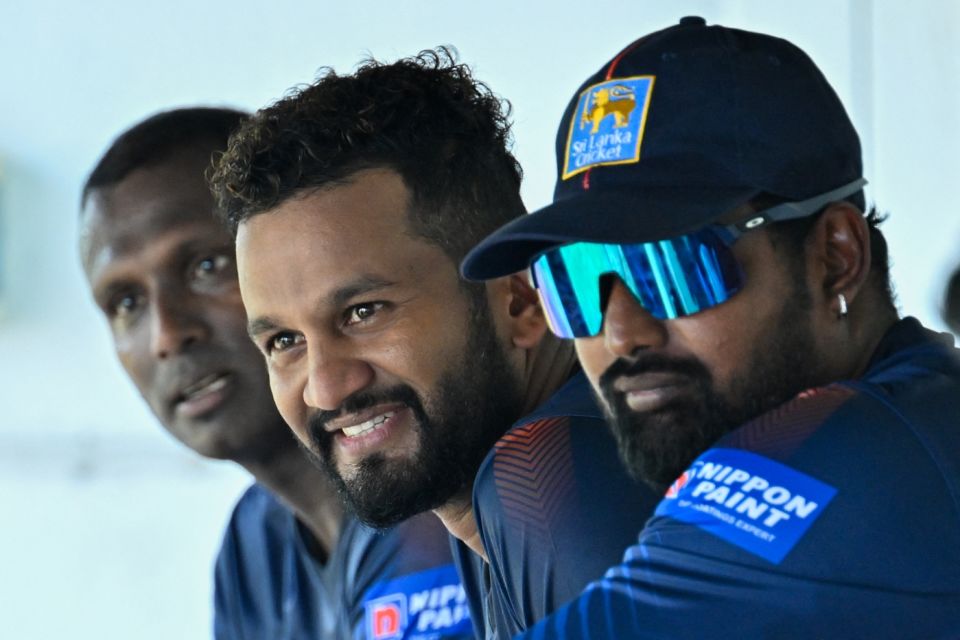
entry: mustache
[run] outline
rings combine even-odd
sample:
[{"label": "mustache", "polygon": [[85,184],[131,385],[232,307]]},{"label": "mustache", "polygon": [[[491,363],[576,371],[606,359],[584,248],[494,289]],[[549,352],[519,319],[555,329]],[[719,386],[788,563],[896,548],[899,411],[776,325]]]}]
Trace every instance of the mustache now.
[{"label": "mustache", "polygon": [[233,371],[237,370],[237,361],[229,351],[208,347],[199,347],[188,355],[167,360],[159,364],[156,370],[154,386],[159,391],[159,397],[168,403],[178,396],[185,387],[211,373]]},{"label": "mustache", "polygon": [[399,403],[413,408],[417,411],[422,412],[421,404],[414,390],[406,385],[398,385],[390,388],[379,390],[363,390],[356,392],[345,399],[339,408],[332,410],[318,410],[308,420],[307,426],[312,438],[316,441],[320,440],[329,435],[325,427],[328,422],[342,415],[359,412],[380,404],[391,403]]},{"label": "mustache", "polygon": [[601,391],[606,398],[613,400],[621,393],[614,388],[614,384],[619,378],[636,376],[648,373],[668,373],[680,376],[684,376],[701,383],[709,383],[712,379],[710,372],[702,362],[693,358],[674,358],[655,353],[642,353],[630,359],[620,358],[612,363],[600,377],[598,383]]}]

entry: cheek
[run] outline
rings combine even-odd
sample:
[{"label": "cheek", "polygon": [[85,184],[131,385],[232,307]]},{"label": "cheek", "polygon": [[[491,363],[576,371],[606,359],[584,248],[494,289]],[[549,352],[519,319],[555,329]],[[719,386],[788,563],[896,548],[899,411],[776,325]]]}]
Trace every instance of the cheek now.
[{"label": "cheek", "polygon": [[602,336],[590,338],[581,338],[575,339],[575,348],[581,366],[595,390],[599,390],[598,383],[600,377],[612,363],[615,359],[606,348]]},{"label": "cheek", "polygon": [[308,443],[307,430],[307,408],[303,400],[303,384],[298,385],[288,371],[281,375],[274,371],[269,372],[269,381],[271,394],[281,416],[301,442]]},{"label": "cheek", "polygon": [[148,352],[148,347],[146,343],[148,336],[141,336],[139,340],[136,335],[127,334],[121,335],[114,334],[115,352],[122,367],[143,396],[147,399],[150,393],[149,387],[152,378],[153,366],[153,359]]},{"label": "cheek", "polygon": [[772,321],[769,303],[753,299],[748,295],[741,294],[724,304],[687,318],[680,318],[671,322],[671,340],[681,347],[682,351],[700,361],[711,374],[715,386],[721,391],[728,390],[734,378],[743,378],[746,367],[751,367],[757,342],[763,338],[759,328],[768,327]]},{"label": "cheek", "polygon": [[464,353],[467,342],[467,327],[458,327],[453,321],[445,326],[429,324],[427,319],[410,319],[396,324],[390,331],[363,345],[363,354],[359,358],[370,364],[380,377],[393,378],[380,381],[389,384],[399,382],[409,385],[419,393],[431,396],[444,372],[470,358],[472,354]]}]

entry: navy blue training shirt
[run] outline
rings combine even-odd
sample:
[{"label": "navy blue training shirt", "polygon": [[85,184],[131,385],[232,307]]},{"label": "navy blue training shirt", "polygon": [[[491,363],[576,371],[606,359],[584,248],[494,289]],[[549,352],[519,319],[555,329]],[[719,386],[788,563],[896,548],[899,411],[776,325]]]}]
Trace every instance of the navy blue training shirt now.
[{"label": "navy blue training shirt", "polygon": [[382,533],[369,528],[347,516],[337,543],[326,562],[318,561],[307,547],[308,534],[291,512],[263,487],[254,483],[239,500],[228,526],[215,568],[215,639],[220,640],[309,640],[313,639],[388,640],[433,640],[472,637],[472,630],[465,595],[451,559],[447,531],[432,513],[424,513]]},{"label": "navy blue training shirt", "polygon": [[731,432],[708,450],[675,482],[624,559],[578,598],[521,636],[528,639],[699,638],[960,638],[960,361],[951,336],[929,332],[911,317],[898,323],[885,335],[863,377],[802,393],[793,400]]},{"label": "navy blue training shirt", "polygon": [[474,513],[489,565],[459,542],[453,544],[479,638],[505,638],[520,632],[576,596],[622,556],[623,549],[636,540],[636,532],[652,514],[660,496],[641,483],[630,478],[620,460],[612,434],[608,429],[584,374],[575,375],[543,405],[515,425],[496,444],[479,469],[473,489]]}]

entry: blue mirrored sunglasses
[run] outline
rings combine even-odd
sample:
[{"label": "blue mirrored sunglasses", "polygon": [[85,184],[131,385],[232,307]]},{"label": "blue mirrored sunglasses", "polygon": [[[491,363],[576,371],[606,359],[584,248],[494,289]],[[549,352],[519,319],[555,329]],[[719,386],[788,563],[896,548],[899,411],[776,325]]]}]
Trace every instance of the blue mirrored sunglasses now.
[{"label": "blue mirrored sunglasses", "polygon": [[658,241],[633,244],[608,244],[581,242],[554,248],[537,257],[531,266],[534,283],[538,290],[551,330],[562,339],[599,335],[603,321],[600,279],[615,274],[653,317],[666,320],[693,314],[723,303],[741,289],[744,283],[744,275],[730,248],[742,234],[770,223],[810,216],[829,204],[847,197],[862,189],[867,181],[860,179],[832,191],[804,201],[785,203],[760,212],[737,224],[706,227],[696,232]]}]

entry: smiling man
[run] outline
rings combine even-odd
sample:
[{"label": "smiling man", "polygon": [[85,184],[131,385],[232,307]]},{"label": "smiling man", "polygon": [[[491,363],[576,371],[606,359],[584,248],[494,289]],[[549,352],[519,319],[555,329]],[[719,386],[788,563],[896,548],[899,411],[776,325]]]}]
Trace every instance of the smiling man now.
[{"label": "smiling man", "polygon": [[327,72],[318,82],[263,110],[234,135],[212,181],[236,234],[240,281],[252,339],[266,356],[274,399],[293,431],[337,484],[352,510],[368,523],[385,527],[431,509],[456,539],[455,549],[477,632],[482,637],[510,637],[568,600],[619,556],[656,503],[653,494],[627,477],[584,377],[576,369],[572,346],[549,335],[535,294],[523,275],[509,275],[482,286],[463,282],[456,267],[469,246],[504,222],[523,214],[519,168],[508,150],[508,126],[502,102],[441,50],[390,64],[367,62],[349,77]]},{"label": "smiling man", "polygon": [[[216,565],[215,637],[219,639],[446,638],[466,637],[470,631],[464,595],[450,557],[446,533],[433,518],[418,518],[386,532],[377,532],[344,515],[334,487],[298,447],[271,400],[263,359],[246,336],[246,318],[238,287],[233,241],[213,215],[214,202],[203,176],[214,152],[224,149],[229,133],[247,116],[228,109],[193,108],[163,112],[136,125],[115,139],[85,184],[81,217],[81,256],[94,298],[108,320],[120,362],[166,430],[201,456],[235,461],[257,479],[235,507]],[[397,595],[414,588],[428,599],[414,610],[397,604]]]},{"label": "smiling man", "polygon": [[960,630],[960,364],[949,337],[925,330],[915,318],[897,319],[888,281],[886,246],[874,213],[865,216],[859,137],[827,81],[804,53],[784,40],[684,18],[679,25],[645,36],[623,50],[582,85],[565,112],[557,139],[559,177],[553,204],[485,238],[462,265],[467,277],[491,278],[529,266],[555,333],[575,339],[578,357],[604,405],[624,459],[636,475],[668,491],[621,564],[572,603],[530,631],[530,638],[956,637]]}]

